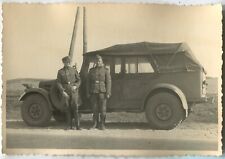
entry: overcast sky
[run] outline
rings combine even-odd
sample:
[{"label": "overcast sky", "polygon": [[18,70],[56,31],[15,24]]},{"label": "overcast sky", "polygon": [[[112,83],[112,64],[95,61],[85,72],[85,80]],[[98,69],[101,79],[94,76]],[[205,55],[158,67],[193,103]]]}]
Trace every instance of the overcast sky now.
[{"label": "overcast sky", "polygon": [[[221,19],[221,6],[199,6],[195,7],[156,5],[109,5],[86,5],[87,25],[87,41],[88,51],[100,49],[113,45],[121,43],[139,42],[143,41],[156,42],[187,42],[195,55],[205,68],[209,76],[218,76],[220,72],[222,48],[221,34],[222,30]],[[23,78],[56,78],[57,70],[62,67],[61,58],[69,54],[68,53],[73,26],[76,9],[76,5],[72,4],[3,4],[3,61],[6,79]],[[80,18],[78,22],[78,34],[75,45],[75,50],[74,61],[78,63],[78,67],[80,67],[82,60],[82,12],[80,12]]]}]

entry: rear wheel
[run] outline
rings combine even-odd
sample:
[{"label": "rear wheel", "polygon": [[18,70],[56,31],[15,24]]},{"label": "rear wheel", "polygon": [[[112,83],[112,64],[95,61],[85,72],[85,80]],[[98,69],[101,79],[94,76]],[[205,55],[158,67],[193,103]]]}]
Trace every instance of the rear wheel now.
[{"label": "rear wheel", "polygon": [[58,122],[65,122],[66,121],[66,117],[65,113],[58,111],[53,111],[53,118]]},{"label": "rear wheel", "polygon": [[172,129],[178,125],[181,122],[185,115],[185,112],[179,99],[174,95],[170,93],[166,92],[162,92],[154,95],[149,98],[146,104],[146,116],[149,122],[154,128],[159,129],[167,130]]},{"label": "rear wheel", "polygon": [[34,126],[45,126],[49,123],[52,114],[50,109],[49,108],[48,103],[46,100],[42,95],[38,94],[32,94],[25,98],[25,99],[21,107],[21,114],[24,121],[27,125]]}]

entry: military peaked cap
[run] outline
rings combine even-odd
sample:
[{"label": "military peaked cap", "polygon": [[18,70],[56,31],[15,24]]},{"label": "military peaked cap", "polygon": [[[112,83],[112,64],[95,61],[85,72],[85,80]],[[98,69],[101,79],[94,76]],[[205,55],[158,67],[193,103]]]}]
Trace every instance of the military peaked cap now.
[{"label": "military peaked cap", "polygon": [[101,56],[97,54],[96,56],[96,60],[101,59],[103,58]]},{"label": "military peaked cap", "polygon": [[65,63],[71,62],[71,58],[68,56],[66,56],[62,58],[62,62]]}]

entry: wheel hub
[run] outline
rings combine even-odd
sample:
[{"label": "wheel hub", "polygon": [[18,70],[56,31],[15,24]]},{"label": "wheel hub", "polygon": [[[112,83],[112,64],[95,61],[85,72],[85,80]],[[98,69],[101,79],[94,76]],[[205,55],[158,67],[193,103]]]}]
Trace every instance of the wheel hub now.
[{"label": "wheel hub", "polygon": [[39,104],[37,103],[35,103],[31,105],[29,109],[29,113],[32,118],[34,119],[38,119],[41,115],[41,108]]},{"label": "wheel hub", "polygon": [[159,104],[156,108],[156,114],[157,118],[161,119],[159,120],[165,120],[163,121],[170,119],[170,118],[172,115],[172,110],[169,105],[165,104]]}]

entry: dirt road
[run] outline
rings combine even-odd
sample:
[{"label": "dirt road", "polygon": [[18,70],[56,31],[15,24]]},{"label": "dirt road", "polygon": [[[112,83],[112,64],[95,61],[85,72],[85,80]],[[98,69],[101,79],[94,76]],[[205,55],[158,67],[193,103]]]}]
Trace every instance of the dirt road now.
[{"label": "dirt road", "polygon": [[[22,93],[24,88],[23,88],[22,83],[30,83],[23,80],[19,81],[12,81],[7,84],[7,96],[6,119],[7,119],[6,140],[8,148],[52,148],[73,149],[77,148],[82,149],[82,148],[93,149],[134,149],[157,150],[188,150],[192,151],[199,150],[217,150],[218,140],[217,142],[218,132],[218,120],[217,116],[218,112],[218,105],[217,101],[213,104],[206,103],[197,105],[193,107],[193,111],[184,122],[174,129],[169,131],[152,130],[152,128],[148,126],[144,113],[127,113],[123,112],[117,113],[107,113],[107,131],[93,130],[87,130],[91,125],[91,115],[82,115],[82,131],[64,131],[63,129],[65,125],[52,121],[48,127],[43,128],[29,127],[22,122],[20,111],[20,103],[18,102],[18,98]],[[214,96],[217,100],[216,83],[215,81],[214,84],[210,84],[209,96]]]},{"label": "dirt road", "polygon": [[30,127],[26,126],[22,121],[7,121],[7,148],[43,148],[76,149],[136,149],[159,150],[209,150],[213,151],[217,150],[217,134],[214,128],[216,126],[202,123],[204,125],[198,124],[201,128],[193,130],[192,128],[182,127],[182,125],[173,130],[168,131],[158,130],[151,130],[147,123],[107,123],[107,130],[103,131],[97,130],[87,130],[91,126],[91,122],[83,122],[81,131],[72,130],[68,131],[63,130],[64,125],[56,122],[52,121],[49,127],[44,128]]}]

